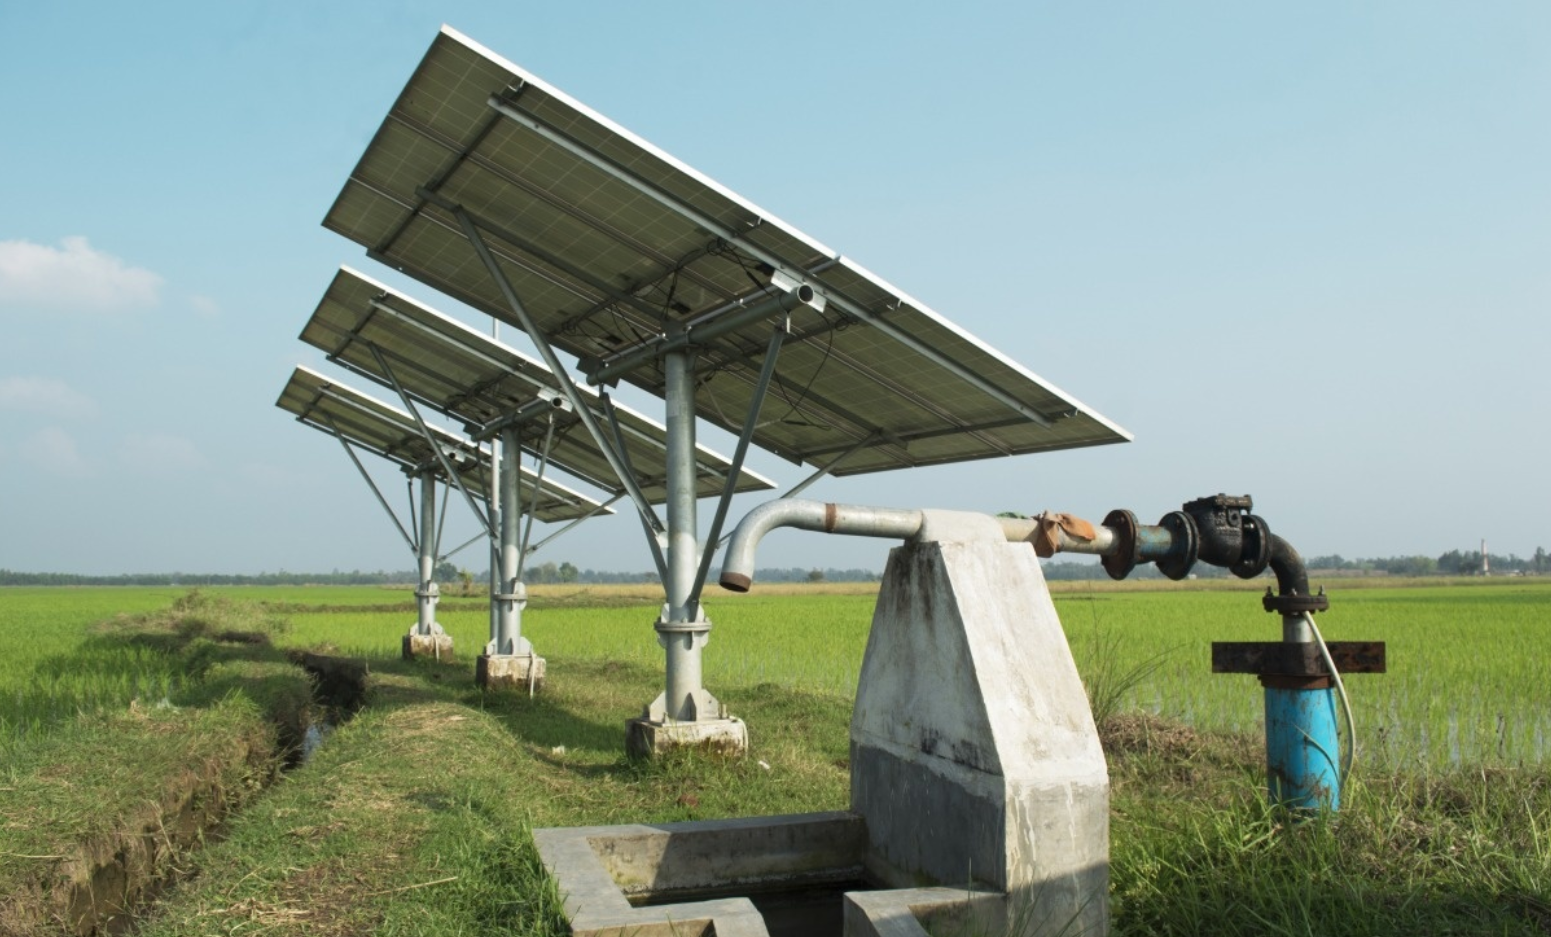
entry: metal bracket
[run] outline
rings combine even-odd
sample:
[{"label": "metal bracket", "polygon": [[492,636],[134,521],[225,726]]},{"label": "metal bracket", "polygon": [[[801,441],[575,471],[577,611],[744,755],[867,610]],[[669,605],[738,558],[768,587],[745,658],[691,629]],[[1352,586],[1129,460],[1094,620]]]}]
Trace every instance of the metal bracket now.
[{"label": "metal bracket", "polygon": [[[1295,677],[1330,677],[1315,643],[1263,642],[1213,642],[1212,647],[1212,673],[1243,673]],[[1326,646],[1337,669],[1342,673],[1387,673],[1386,645],[1383,641],[1351,642],[1328,642]]]}]

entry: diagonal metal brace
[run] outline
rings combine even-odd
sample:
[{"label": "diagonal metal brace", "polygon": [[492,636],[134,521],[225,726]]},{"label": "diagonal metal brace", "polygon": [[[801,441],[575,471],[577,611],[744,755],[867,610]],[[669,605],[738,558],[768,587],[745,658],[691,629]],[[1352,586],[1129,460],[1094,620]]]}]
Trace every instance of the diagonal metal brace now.
[{"label": "diagonal metal brace", "polygon": [[491,538],[498,535],[490,520],[463,483],[461,476],[450,462],[424,420],[413,400],[401,384],[379,348],[374,344],[367,345],[382,370],[408,410],[444,471],[463,495],[469,507]]},{"label": "diagonal metal brace", "polygon": [[760,374],[755,385],[745,422],[739,437],[710,529],[703,544],[700,561],[686,605],[693,621],[697,616],[693,612],[698,606],[711,563],[743,465],[754,430],[775,369],[780,350],[790,331],[788,317],[784,317],[774,330],[766,351]]},{"label": "diagonal metal brace", "polygon": [[466,237],[501,292],[508,306],[522,328],[528,333],[544,362],[560,383],[560,388],[600,449],[641,514],[643,521],[654,534],[661,533],[663,528],[632,474],[627,469],[618,452],[614,449],[598,424],[595,416],[586,405],[568,372],[561,364],[546,336],[538,327],[490,251],[473,218],[459,205],[449,209],[463,229]]}]

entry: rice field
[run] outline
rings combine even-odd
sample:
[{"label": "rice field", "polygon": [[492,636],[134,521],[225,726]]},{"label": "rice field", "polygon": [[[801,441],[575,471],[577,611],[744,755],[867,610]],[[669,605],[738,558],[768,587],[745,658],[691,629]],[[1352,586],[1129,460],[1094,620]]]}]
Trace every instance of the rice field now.
[{"label": "rice field", "polygon": [[[1494,580],[1484,584],[1333,590],[1331,610],[1318,617],[1328,640],[1387,640],[1390,673],[1352,676],[1347,684],[1356,712],[1361,759],[1391,768],[1444,768],[1485,763],[1547,763],[1551,754],[1551,581]],[[1261,691],[1253,676],[1210,673],[1210,646],[1213,640],[1277,640],[1280,621],[1261,610],[1257,592],[1243,590],[1155,591],[1081,586],[1058,593],[1055,601],[1084,675],[1157,666],[1124,696],[1124,704],[1203,728],[1255,734],[1261,731]],[[90,624],[114,615],[165,607],[183,593],[179,589],[0,589],[0,743],[81,711],[170,696],[187,675],[170,671],[152,648],[100,647],[92,641]],[[706,602],[715,627],[703,661],[707,688],[772,684],[843,696],[853,694],[872,612],[874,596],[836,590],[756,590],[749,595],[709,594]],[[658,611],[649,589],[571,586],[536,589],[522,626],[560,680],[567,660],[616,660],[660,667],[662,657],[650,626]],[[377,659],[392,658],[415,615],[410,593],[373,587],[253,588],[209,589],[211,593],[256,601],[287,621],[281,642]],[[439,619],[470,666],[489,634],[488,606],[478,598],[443,597]]]}]

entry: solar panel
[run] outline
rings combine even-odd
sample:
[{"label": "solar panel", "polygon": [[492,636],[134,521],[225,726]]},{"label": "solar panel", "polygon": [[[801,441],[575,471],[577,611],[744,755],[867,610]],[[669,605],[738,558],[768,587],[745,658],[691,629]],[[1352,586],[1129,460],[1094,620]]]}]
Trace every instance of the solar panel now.
[{"label": "solar panel", "polygon": [[[453,482],[411,414],[381,402],[310,369],[298,365],[278,399],[277,406],[295,415],[299,421],[368,450],[414,473],[429,469],[443,484]],[[489,500],[492,480],[490,451],[431,425],[431,435],[470,493]],[[577,519],[598,510],[599,502],[546,478],[541,485],[536,517],[545,522]],[[524,507],[531,497],[537,475],[525,466],[521,469]]]},{"label": "solar panel", "polygon": [[[465,423],[471,431],[493,424],[541,396],[559,397],[558,380],[543,364],[346,266],[337,273],[300,337],[345,367],[384,383],[395,380],[413,397]],[[612,404],[640,490],[655,504],[665,500],[666,431],[662,425],[618,403]],[[552,464],[602,489],[617,490],[620,485],[604,455],[575,414],[559,410],[549,456]],[[726,458],[700,445],[696,451],[696,490],[700,497],[721,495],[730,466]],[[543,448],[547,429],[544,421],[531,421],[520,427],[524,448],[537,452]],[[772,481],[746,469],[740,473],[738,492],[774,488]],[[599,394],[580,387],[583,398],[600,418],[607,419]]]},{"label": "solar panel", "polygon": [[[802,305],[791,314],[791,336],[781,354],[752,442],[790,459],[823,465],[849,451],[833,472],[841,475],[1121,442],[1130,434],[887,283],[451,29],[443,28],[399,97],[325,219],[325,226],[366,246],[374,257],[505,322],[518,321],[465,234],[459,212],[476,224],[535,323],[552,344],[589,363],[608,362],[686,326],[691,334],[730,310],[745,309],[781,287],[804,282],[817,292],[823,309]],[[736,433],[747,410],[776,317],[771,314],[696,344],[697,415]],[[650,392],[664,396],[665,375],[655,362],[620,377]]]}]

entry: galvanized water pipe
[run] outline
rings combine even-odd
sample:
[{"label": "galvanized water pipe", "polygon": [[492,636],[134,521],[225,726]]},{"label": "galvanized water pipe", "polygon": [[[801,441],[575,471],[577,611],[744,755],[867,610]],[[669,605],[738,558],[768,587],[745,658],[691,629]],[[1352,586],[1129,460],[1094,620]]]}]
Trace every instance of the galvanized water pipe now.
[{"label": "galvanized water pipe", "polygon": [[[1284,662],[1310,659],[1305,649],[1316,639],[1307,614],[1329,607],[1324,595],[1310,595],[1303,560],[1287,541],[1271,533],[1263,519],[1250,514],[1251,498],[1220,495],[1190,502],[1155,525],[1140,525],[1129,511],[1112,511],[1099,526],[1064,515],[996,518],[1007,541],[1031,541],[1040,555],[1067,552],[1101,556],[1111,577],[1122,579],[1140,562],[1155,562],[1170,578],[1183,579],[1198,559],[1228,568],[1242,578],[1252,578],[1269,567],[1277,578],[1279,594],[1265,596],[1265,608],[1282,614],[1283,645],[1296,647],[1296,653],[1270,653],[1278,644],[1251,647],[1274,664],[1219,668],[1230,671],[1260,673],[1265,689],[1268,785],[1272,801],[1305,812],[1339,807],[1341,778],[1330,653],[1347,658],[1343,670],[1383,672],[1383,644],[1370,642],[1333,643],[1324,654],[1323,672]],[[909,540],[921,536],[927,513],[919,510],[882,508],[782,499],[764,504],[747,514],[730,537],[719,582],[730,591],[747,592],[752,585],[757,545],[766,534],[778,527]]]},{"label": "galvanized water pipe", "polygon": [[728,543],[719,580],[721,587],[742,593],[750,590],[755,568],[755,551],[763,537],[778,526],[830,533],[898,539],[910,539],[918,533],[923,523],[923,513],[918,510],[845,505],[805,500],[780,499],[763,504],[749,512],[738,525]]}]

